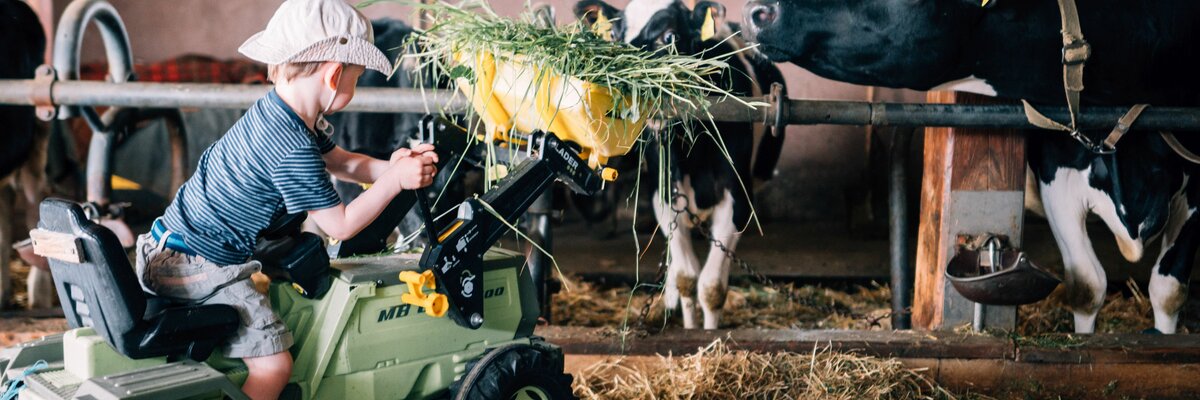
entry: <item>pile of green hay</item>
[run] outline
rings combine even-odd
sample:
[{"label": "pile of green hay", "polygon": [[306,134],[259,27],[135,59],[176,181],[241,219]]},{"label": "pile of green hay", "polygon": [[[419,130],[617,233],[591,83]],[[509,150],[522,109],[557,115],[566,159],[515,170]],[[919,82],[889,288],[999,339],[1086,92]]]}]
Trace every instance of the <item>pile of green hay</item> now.
[{"label": "pile of green hay", "polygon": [[629,120],[639,120],[641,116],[660,115],[683,115],[706,116],[710,96],[732,96],[710,79],[730,68],[726,61],[733,53],[704,59],[678,54],[672,45],[653,55],[625,43],[608,40],[581,21],[562,26],[546,25],[537,22],[530,12],[519,18],[507,18],[497,15],[485,1],[469,0],[457,5],[440,2],[429,4],[400,0],[367,0],[360,7],[387,1],[404,3],[427,13],[434,26],[411,36],[407,46],[408,52],[401,57],[419,74],[432,74],[433,80],[466,78],[474,84],[474,72],[466,66],[456,65],[453,60],[455,56],[491,53],[500,61],[516,61],[539,71],[550,71],[613,89],[614,104],[610,114]]}]

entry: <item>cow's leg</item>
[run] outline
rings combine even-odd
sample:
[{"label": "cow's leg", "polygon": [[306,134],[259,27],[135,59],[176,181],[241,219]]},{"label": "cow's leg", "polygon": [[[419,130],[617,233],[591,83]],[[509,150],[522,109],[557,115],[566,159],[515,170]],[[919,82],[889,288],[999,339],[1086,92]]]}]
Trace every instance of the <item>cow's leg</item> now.
[{"label": "cow's leg", "polygon": [[26,226],[30,229],[36,228],[39,219],[39,207],[41,202],[49,193],[49,185],[46,175],[49,135],[48,126],[39,122],[36,127],[32,146],[28,160],[17,172],[17,182],[26,203]]},{"label": "cow's leg", "polygon": [[1044,210],[1062,256],[1066,278],[1064,282],[1066,293],[1064,302],[1074,315],[1075,329],[1077,333],[1094,333],[1096,317],[1103,303],[1106,286],[1106,275],[1094,251],[1086,230],[1086,218],[1089,210],[1087,206],[1088,200],[1083,192],[1092,190],[1088,185],[1087,178],[1078,170],[1064,168],[1059,170],[1052,182],[1041,184],[1041,195]]},{"label": "cow's leg", "polygon": [[1179,312],[1187,298],[1188,291],[1187,287],[1197,246],[1200,242],[1200,215],[1196,214],[1196,209],[1188,207],[1185,196],[1180,195],[1173,198],[1168,222],[1163,233],[1162,252],[1152,272],[1149,287],[1149,293],[1154,312],[1155,330],[1165,334],[1172,334],[1176,332]]},{"label": "cow's leg", "polygon": [[1026,170],[1025,199],[1024,202],[1026,210],[1044,218],[1046,216],[1040,195],[1040,186],[1038,183],[1038,178],[1027,165]]},{"label": "cow's leg", "polygon": [[11,304],[13,295],[10,270],[12,254],[13,228],[15,192],[10,178],[0,178],[0,309],[6,308]]},{"label": "cow's leg", "polygon": [[[695,301],[697,276],[699,272],[698,262],[692,245],[687,214],[676,212],[661,200],[660,193],[656,192],[654,204],[655,214],[661,228],[668,240],[668,261],[663,298],[665,308],[670,309],[680,306],[684,327],[693,330],[696,326],[696,314]],[[685,200],[672,198],[665,200],[675,203],[675,208],[686,206]]]},{"label": "cow's leg", "polygon": [[[19,171],[18,178],[26,206],[26,228],[31,229],[36,228],[39,218],[39,208],[41,201],[48,195],[48,182],[45,175],[47,153],[48,135],[43,125],[39,125],[39,129],[30,158]],[[27,279],[28,307],[36,309],[41,308],[52,308],[54,304],[54,284],[45,259],[38,256],[30,269]]]},{"label": "cow's leg", "polygon": [[716,243],[712,243],[698,283],[698,291],[701,307],[703,311],[705,329],[717,329],[722,309],[726,299],[728,287],[730,260],[726,254],[734,252],[741,235],[734,221],[734,201],[730,192],[726,191],[723,198],[714,208],[711,219],[712,223],[711,233],[714,240],[719,241],[725,248],[720,248]]}]

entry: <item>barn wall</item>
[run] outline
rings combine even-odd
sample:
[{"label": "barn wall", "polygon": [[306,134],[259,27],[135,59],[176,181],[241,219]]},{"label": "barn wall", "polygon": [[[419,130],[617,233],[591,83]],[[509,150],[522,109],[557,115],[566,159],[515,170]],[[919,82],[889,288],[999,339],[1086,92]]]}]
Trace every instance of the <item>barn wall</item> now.
[{"label": "barn wall", "polygon": [[[788,139],[777,177],[760,191],[759,211],[764,217],[797,220],[840,220],[847,215],[849,194],[866,183],[867,147],[864,130],[858,127],[814,126],[810,127],[791,126],[788,130]],[[136,62],[152,62],[190,53],[206,54],[222,58],[240,57],[235,50],[243,40],[264,27],[279,2],[258,0],[249,1],[183,0],[159,1],[137,0],[108,0],[116,6],[128,27]],[[866,98],[867,88],[822,79],[790,64],[782,65],[793,97],[823,99],[862,100]],[[372,18],[391,17],[411,21],[407,8],[392,5],[370,7],[364,12]],[[93,30],[85,41],[84,61],[100,61],[104,57],[98,34]],[[923,95],[916,92],[881,90],[876,95],[877,100],[923,101]],[[519,12],[524,0],[493,0],[492,5],[500,14],[512,15]],[[561,23],[569,20],[573,0],[552,0],[559,13]],[[719,0],[728,7],[730,17],[740,20],[743,0]],[[54,0],[55,7],[60,14],[68,0]],[[628,1],[614,0],[613,5],[622,6]]]}]

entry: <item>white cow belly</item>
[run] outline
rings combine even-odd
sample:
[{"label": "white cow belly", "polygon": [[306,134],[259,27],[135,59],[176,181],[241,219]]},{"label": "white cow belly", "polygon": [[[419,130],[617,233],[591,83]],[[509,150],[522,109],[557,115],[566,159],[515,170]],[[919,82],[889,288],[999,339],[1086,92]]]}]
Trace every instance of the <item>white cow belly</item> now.
[{"label": "white cow belly", "polygon": [[933,88],[930,90],[937,91],[953,91],[966,92],[996,97],[997,93],[995,89],[983,79],[971,75],[965,78],[960,79],[944,83]]}]

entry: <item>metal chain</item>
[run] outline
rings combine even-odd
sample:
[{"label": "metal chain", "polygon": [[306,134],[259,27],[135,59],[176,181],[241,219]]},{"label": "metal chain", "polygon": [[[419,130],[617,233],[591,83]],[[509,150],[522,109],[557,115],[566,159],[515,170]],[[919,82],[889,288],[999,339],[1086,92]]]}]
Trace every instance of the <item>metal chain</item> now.
[{"label": "metal chain", "polygon": [[[718,249],[733,263],[759,283],[780,293],[791,303],[809,307],[826,314],[838,313],[849,316],[854,319],[861,319],[868,322],[870,326],[880,326],[880,321],[891,317],[893,313],[889,312],[877,317],[854,312],[844,306],[822,303],[810,298],[800,298],[789,288],[780,285],[747,261],[739,257],[722,242],[714,236],[709,228],[704,226],[699,216],[691,211],[688,207],[688,198],[682,194],[676,192],[671,199],[671,208],[677,217],[672,220],[668,230],[669,234],[675,234],[678,227],[678,215],[682,213],[686,214],[689,221],[705,239]],[[655,291],[647,300],[643,306],[638,321],[638,326],[644,329],[647,315],[658,291]],[[667,251],[664,249],[663,256],[660,260],[656,280],[660,285],[664,284]],[[911,310],[904,310],[908,314]]]},{"label": "metal chain", "polygon": [[649,326],[646,324],[648,315],[655,300],[658,295],[664,291],[662,289],[665,284],[665,275],[667,260],[667,252],[665,249],[659,261],[655,281],[660,289],[660,290],[653,290],[643,305],[637,320],[637,327],[642,330],[646,331],[650,331]]},{"label": "metal chain", "polygon": [[[665,286],[665,277],[668,253],[669,246],[665,246],[659,260],[654,282],[656,282],[660,290],[652,291],[641,309],[637,322],[638,328],[645,331],[649,331],[646,320],[652,305],[657,296],[662,293]],[[678,219],[674,217],[668,227],[668,238],[676,232],[678,228]]]}]

